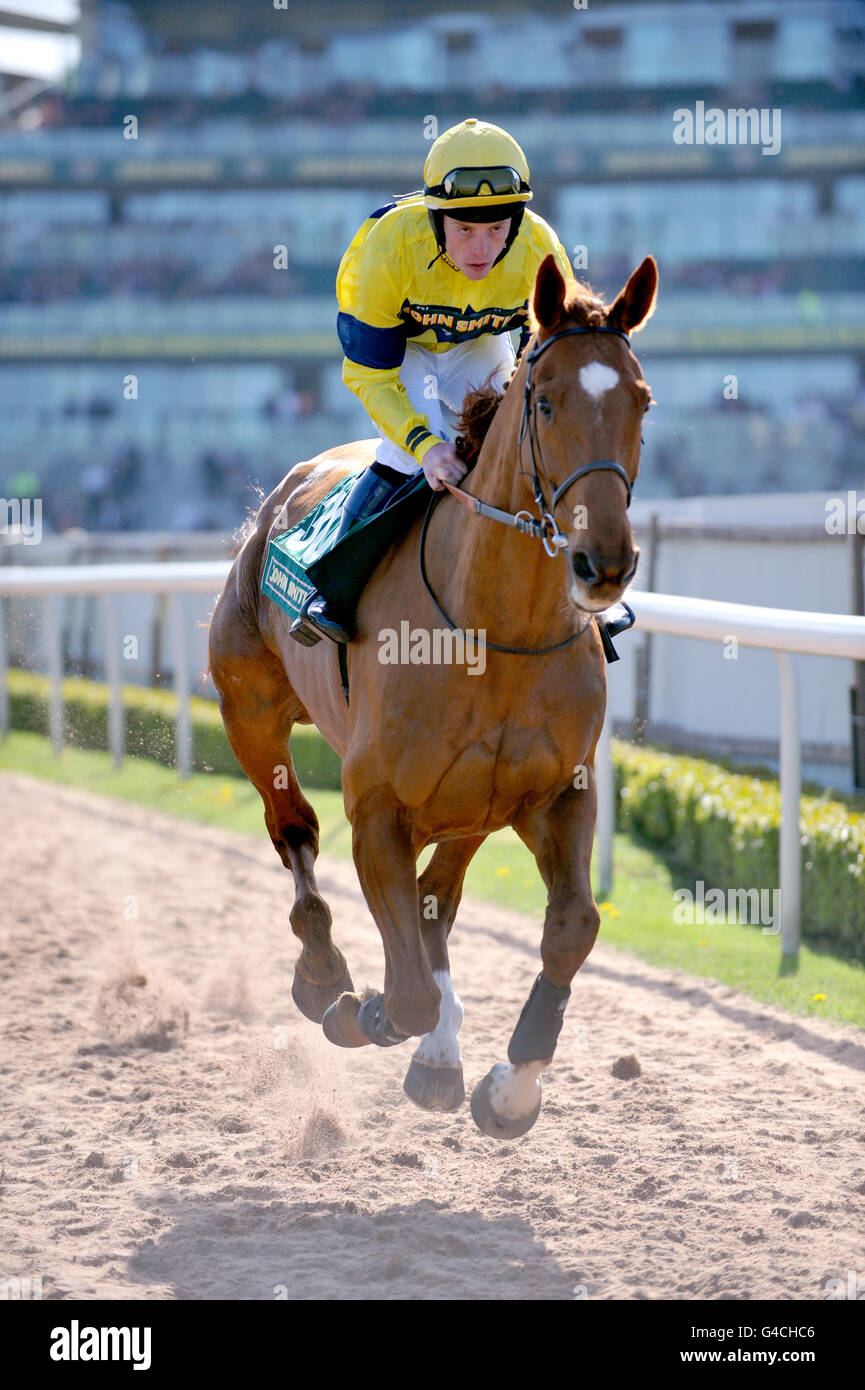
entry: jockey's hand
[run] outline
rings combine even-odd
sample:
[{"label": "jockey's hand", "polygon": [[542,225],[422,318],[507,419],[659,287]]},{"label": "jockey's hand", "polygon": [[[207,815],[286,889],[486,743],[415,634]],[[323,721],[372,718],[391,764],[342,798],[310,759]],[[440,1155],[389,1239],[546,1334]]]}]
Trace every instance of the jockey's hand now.
[{"label": "jockey's hand", "polygon": [[458,484],[468,471],[466,464],[460,460],[451,444],[444,442],[431,448],[426,454],[422,466],[427,481],[434,490],[441,490],[445,482]]}]

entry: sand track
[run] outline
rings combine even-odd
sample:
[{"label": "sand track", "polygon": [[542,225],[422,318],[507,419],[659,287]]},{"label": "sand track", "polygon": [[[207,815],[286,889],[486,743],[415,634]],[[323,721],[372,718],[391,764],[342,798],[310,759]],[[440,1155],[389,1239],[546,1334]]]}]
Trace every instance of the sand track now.
[{"label": "sand track", "polygon": [[[297,945],[287,924],[292,885],[265,836],[253,840],[13,774],[0,774],[0,983],[0,1279],[40,1277],[45,1298],[320,1299],[611,1299],[826,1298],[826,1280],[865,1270],[865,1033],[786,1015],[721,985],[650,967],[600,944],[577,979],[538,1125],[527,1137],[505,1146],[477,1134],[467,1107],[446,1117],[417,1110],[400,1090],[411,1047],[342,1053],[296,1012],[288,994]],[[454,932],[451,964],[467,1012],[461,1040],[469,1088],[500,1058],[538,966],[539,923],[467,900]],[[349,864],[321,858],[319,880],[357,984],[382,981],[381,945]],[[632,1052],[641,1059],[641,1077],[615,1080],[612,1062]]]}]

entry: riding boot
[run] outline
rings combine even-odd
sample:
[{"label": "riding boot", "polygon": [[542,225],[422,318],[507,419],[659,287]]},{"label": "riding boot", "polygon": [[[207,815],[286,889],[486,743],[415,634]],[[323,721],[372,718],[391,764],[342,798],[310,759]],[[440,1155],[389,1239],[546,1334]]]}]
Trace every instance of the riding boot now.
[{"label": "riding boot", "polygon": [[[381,476],[370,465],[359,475],[345,502],[339,527],[330,548],[334,547],[355,524],[368,519],[383,509],[393,492],[404,480],[392,481]],[[325,636],[342,645],[351,641],[351,634],[336,614],[329,609],[327,599],[316,590],[305,601],[298,618],[291,624],[290,635],[303,645],[313,646]]]}]

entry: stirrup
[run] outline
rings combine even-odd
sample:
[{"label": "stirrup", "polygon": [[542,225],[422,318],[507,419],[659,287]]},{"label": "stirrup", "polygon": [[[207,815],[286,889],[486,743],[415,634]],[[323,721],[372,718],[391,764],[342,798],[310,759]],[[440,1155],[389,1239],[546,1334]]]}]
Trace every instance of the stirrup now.
[{"label": "stirrup", "polygon": [[328,611],[328,600],[319,593],[315,593],[305,605],[300,617],[296,621],[298,625],[303,624],[304,631],[311,629],[317,642],[323,635],[338,644],[348,644],[352,639],[352,631],[332,613]]},{"label": "stirrup", "polygon": [[289,633],[294,640],[303,645],[310,647],[315,645],[321,640],[322,634],[307,617],[309,606],[319,595],[314,589],[304,601],[299,613],[290,626]]},{"label": "stirrup", "polygon": [[316,645],[322,638],[322,634],[307,621],[301,614],[294,620],[289,629],[289,634],[294,640],[303,645],[309,647]]}]

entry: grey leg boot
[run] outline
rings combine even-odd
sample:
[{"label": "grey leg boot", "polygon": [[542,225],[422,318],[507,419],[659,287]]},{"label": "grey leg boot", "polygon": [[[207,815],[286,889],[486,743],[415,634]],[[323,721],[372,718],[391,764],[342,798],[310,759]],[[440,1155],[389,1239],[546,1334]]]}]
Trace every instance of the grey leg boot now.
[{"label": "grey leg boot", "polygon": [[[366,520],[383,509],[391,495],[401,483],[392,482],[381,477],[368,466],[358,477],[345,502],[340,525],[331,547],[335,546],[355,523]],[[329,611],[327,599],[315,590],[305,602],[300,614],[289,630],[292,637],[303,645],[313,646],[325,636],[338,643],[345,644],[351,641],[351,634],[336,615]]]}]

